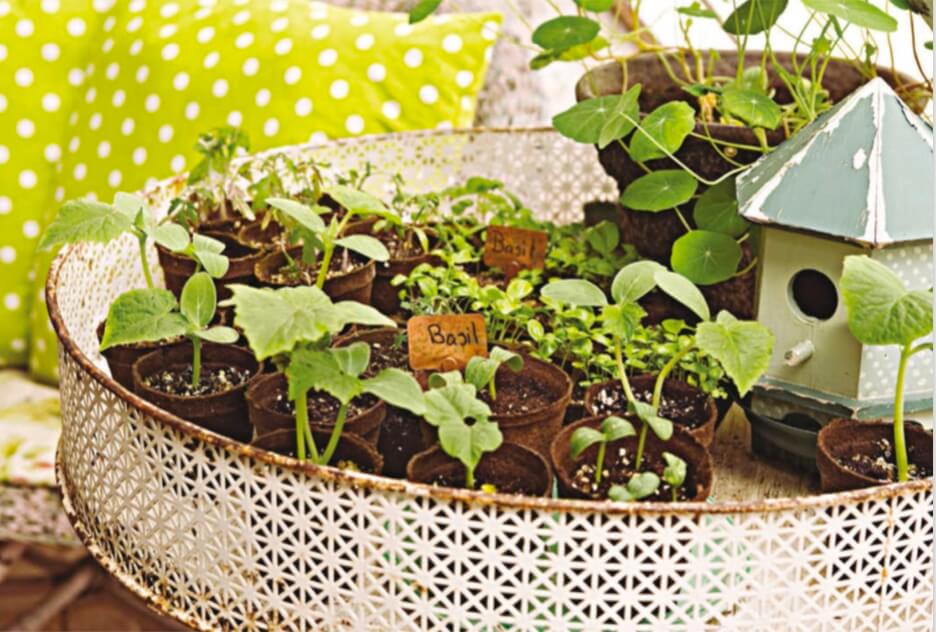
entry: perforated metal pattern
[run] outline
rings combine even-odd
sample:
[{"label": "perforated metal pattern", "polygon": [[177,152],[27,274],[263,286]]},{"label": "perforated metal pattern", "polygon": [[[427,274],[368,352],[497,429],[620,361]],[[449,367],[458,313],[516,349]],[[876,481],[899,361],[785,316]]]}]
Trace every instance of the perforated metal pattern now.
[{"label": "perforated metal pattern", "polygon": [[[928,630],[932,601],[932,487],[929,481],[814,498],[732,503],[634,506],[482,495],[306,466],[231,443],[166,415],[118,387],[88,359],[96,357],[93,330],[112,296],[142,282],[129,240],[109,247],[84,246],[67,250],[56,263],[47,292],[61,346],[61,388],[64,429],[58,457],[66,510],[91,552],[123,582],[157,608],[199,629],[393,630],[534,629],[567,630]],[[571,219],[587,198],[613,192],[591,149],[568,143],[549,131],[498,133],[406,135],[344,143],[314,151],[344,165],[368,159],[384,169],[404,168],[419,187],[448,184],[447,176],[482,175],[504,179],[533,206],[557,218]]]},{"label": "perforated metal pattern", "polygon": [[0,485],[0,541],[11,540],[58,546],[77,546],[79,542],[62,508],[60,493],[55,489],[44,487]]}]

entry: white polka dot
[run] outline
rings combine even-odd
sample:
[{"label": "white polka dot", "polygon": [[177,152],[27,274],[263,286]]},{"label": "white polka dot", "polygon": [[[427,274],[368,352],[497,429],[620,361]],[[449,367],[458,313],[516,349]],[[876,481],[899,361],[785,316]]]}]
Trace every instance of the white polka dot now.
[{"label": "white polka dot", "polygon": [[469,111],[473,110],[474,106],[474,102],[472,98],[468,96],[463,96],[460,101],[461,107],[464,110]]},{"label": "white polka dot", "polygon": [[115,0],[94,0],[92,4],[95,11],[99,13],[105,13],[109,11],[115,4]]},{"label": "white polka dot", "polygon": [[212,93],[215,97],[222,98],[227,94],[228,90],[228,82],[222,78],[215,81],[212,86]]},{"label": "white polka dot", "polygon": [[132,154],[132,160],[134,164],[138,165],[142,165],[146,161],[147,155],[147,150],[143,147],[137,147]]},{"label": "white polka dot", "polygon": [[0,61],[4,61],[7,57],[8,55],[8,51],[6,46],[1,43],[0,44]]},{"label": "white polka dot", "polygon": [[142,50],[144,45],[143,41],[140,39],[135,39],[131,44],[129,49],[129,53],[131,56],[135,56],[139,54]]},{"label": "white polka dot", "polygon": [[19,137],[26,139],[31,138],[35,132],[35,124],[29,119],[24,119],[19,120],[16,124],[16,132]]},{"label": "white polka dot", "polygon": [[60,49],[58,45],[54,43],[47,43],[42,46],[41,51],[41,55],[43,59],[50,62],[54,61],[58,59],[60,55]]},{"label": "white polka dot", "polygon": [[65,192],[64,187],[60,186],[55,189],[54,196],[55,200],[61,202],[64,198]]},{"label": "white polka dot", "polygon": [[135,122],[133,118],[128,117],[123,120],[121,124],[121,131],[123,135],[128,136],[132,133],[135,127]]},{"label": "white polka dot", "polygon": [[165,143],[170,142],[174,134],[174,130],[171,124],[164,124],[159,128],[158,133],[158,138],[160,142]]},{"label": "white polka dot", "polygon": [[61,107],[61,99],[56,93],[47,93],[43,95],[41,102],[43,109],[48,112],[55,112]]},{"label": "white polka dot", "polygon": [[309,14],[309,17],[315,20],[322,20],[328,18],[328,7],[324,3],[318,2],[312,2]]},{"label": "white polka dot", "polygon": [[48,145],[44,149],[44,156],[48,162],[56,163],[61,157],[62,153],[60,146],[53,143]]},{"label": "white polka dot", "polygon": [[382,106],[381,110],[384,116],[389,119],[393,120],[397,119],[400,115],[401,111],[401,107],[399,103],[395,101],[386,101]]},{"label": "white polka dot", "polygon": [[462,38],[456,34],[449,34],[444,37],[442,44],[443,50],[449,53],[457,53],[462,49],[463,43]]},{"label": "white polka dot", "polygon": [[463,88],[468,88],[474,80],[474,75],[471,71],[463,70],[456,73],[455,80],[457,85]]},{"label": "white polka dot", "polygon": [[321,24],[314,27],[311,32],[311,36],[313,39],[320,40],[325,38],[329,35],[330,31],[330,26],[326,24]]},{"label": "white polka dot", "polygon": [[13,247],[9,246],[5,246],[0,249],[0,261],[7,264],[15,262],[16,257],[16,251]]},{"label": "white polka dot", "polygon": [[277,42],[274,47],[274,50],[277,55],[285,55],[289,53],[292,49],[292,40],[288,38],[285,38],[278,41]]},{"label": "white polka dot", "polygon": [[349,94],[349,85],[347,81],[343,79],[338,79],[331,84],[330,91],[331,96],[336,99],[344,99]]},{"label": "white polka dot", "polygon": [[173,2],[163,4],[160,8],[160,15],[164,18],[171,18],[179,12],[179,4]]},{"label": "white polka dot", "polygon": [[78,37],[84,34],[86,30],[86,25],[83,19],[76,17],[69,20],[66,26],[67,32],[74,37]]},{"label": "white polka dot", "polygon": [[32,71],[28,68],[19,68],[15,73],[14,78],[15,83],[21,87],[29,87],[33,82],[34,77]]},{"label": "white polka dot", "polygon": [[272,0],[270,8],[274,12],[284,12],[288,9],[289,5],[289,0]]},{"label": "white polka dot", "polygon": [[243,117],[241,112],[235,110],[230,112],[226,120],[228,125],[235,127],[240,127],[243,121]]},{"label": "white polka dot", "polygon": [[399,24],[394,28],[394,32],[396,36],[402,37],[406,37],[412,32],[413,28],[410,24],[404,22]]},{"label": "white polka dot", "polygon": [[215,34],[215,29],[211,26],[205,26],[198,31],[196,35],[196,39],[198,43],[205,44],[210,42],[213,38]]},{"label": "white polka dot", "polygon": [[86,103],[92,103],[96,100],[97,90],[93,86],[87,90],[85,94],[85,99]]},{"label": "white polka dot", "polygon": [[147,96],[144,102],[144,107],[146,111],[151,113],[155,112],[159,109],[160,105],[160,96],[154,93]]},{"label": "white polka dot", "polygon": [[370,80],[375,82],[379,82],[383,81],[386,77],[386,68],[382,64],[378,63],[374,63],[369,66],[367,70],[367,75]]},{"label": "white polka dot", "polygon": [[177,173],[183,171],[185,167],[185,157],[181,155],[176,155],[171,159],[170,166],[173,172]]},{"label": "white polka dot", "polygon": [[111,151],[111,144],[105,140],[100,142],[97,148],[97,154],[101,159],[106,158],[110,155]]},{"label": "white polka dot", "polygon": [[175,35],[178,30],[177,25],[170,23],[166,24],[159,29],[159,37],[163,39],[167,39]]},{"label": "white polka dot", "polygon": [[313,105],[310,99],[306,97],[303,97],[296,101],[295,108],[296,115],[304,117],[311,113]]},{"label": "white polka dot", "polygon": [[15,26],[15,31],[18,36],[23,37],[28,37],[32,35],[34,31],[34,25],[32,21],[24,18],[18,21]]},{"label": "white polka dot", "polygon": [[108,184],[111,188],[115,188],[119,186],[121,182],[122,178],[122,173],[118,170],[112,170],[108,175]]},{"label": "white polka dot", "polygon": [[60,9],[60,5],[59,0],[41,0],[41,6],[42,10],[46,13],[52,14],[56,13]]},{"label": "white polka dot", "polygon": [[375,40],[374,35],[367,33],[361,35],[356,39],[355,44],[356,48],[363,51],[370,50],[374,46]]},{"label": "white polka dot", "polygon": [[493,47],[488,47],[484,52],[484,57],[485,61],[489,63],[492,61],[493,55]]},{"label": "white polka dot", "polygon": [[360,27],[369,23],[369,19],[367,15],[363,13],[359,13],[352,16],[350,21],[351,25],[356,27]]},{"label": "white polka dot", "polygon": [[218,62],[220,58],[220,54],[216,51],[213,51],[206,55],[203,62],[203,66],[207,69],[214,67]]},{"label": "white polka dot", "polygon": [[264,122],[263,131],[266,136],[273,136],[277,134],[279,130],[279,122],[276,118],[271,118]]},{"label": "white polka dot", "polygon": [[9,159],[10,154],[8,149],[5,145],[0,145],[0,164],[5,164]]},{"label": "white polka dot", "polygon": [[258,107],[264,107],[270,103],[271,97],[271,91],[265,88],[262,88],[256,93],[255,98],[255,102]]},{"label": "white polka dot", "polygon": [[4,17],[9,14],[11,10],[11,6],[9,0],[2,0],[0,3],[0,17]]},{"label": "white polka dot", "polygon": [[135,78],[138,83],[145,83],[149,75],[149,68],[145,65],[141,65],[137,70]]},{"label": "white polka dot", "polygon": [[87,174],[87,166],[83,163],[79,163],[74,167],[73,172],[73,176],[76,181],[84,180]]},{"label": "white polka dot", "polygon": [[278,33],[283,31],[287,29],[289,21],[287,17],[281,17],[274,20],[271,24],[271,28],[272,32]]},{"label": "white polka dot", "polygon": [[40,229],[38,222],[33,220],[29,220],[23,223],[23,234],[28,238],[34,238],[39,235]]},{"label": "white polka dot", "polygon": [[500,28],[497,22],[492,21],[488,21],[483,24],[481,32],[482,37],[487,40],[492,41],[496,39]]},{"label": "white polka dot", "polygon": [[135,16],[128,22],[126,27],[127,31],[131,33],[135,32],[141,28],[143,21],[140,16]]},{"label": "white polka dot", "polygon": [[20,187],[24,189],[30,189],[34,188],[37,182],[37,176],[35,172],[27,169],[20,172],[18,178]]},{"label": "white polka dot", "polygon": [[196,119],[199,115],[200,108],[198,102],[189,102],[185,108],[184,114],[187,120],[192,120]]},{"label": "white polka dot", "polygon": [[235,46],[240,49],[243,49],[251,46],[254,40],[254,34],[247,32],[239,34],[235,40]]},{"label": "white polka dot", "polygon": [[20,298],[17,294],[13,293],[9,293],[4,296],[4,305],[7,309],[12,311],[19,309],[21,303]]},{"label": "white polka dot", "polygon": [[202,20],[208,17],[212,14],[212,9],[209,5],[201,8],[195,12],[194,16],[196,20]]},{"label": "white polka dot", "polygon": [[0,196],[0,214],[4,215],[9,213],[12,208],[12,204],[10,198],[6,196]]},{"label": "white polka dot", "polygon": [[284,82],[288,85],[293,85],[297,83],[301,78],[302,74],[300,68],[297,66],[291,66],[285,71],[284,76]]},{"label": "white polka dot", "polygon": [[334,49],[325,49],[319,54],[318,61],[319,65],[325,67],[329,67],[333,65],[337,62],[338,56],[338,52]]},{"label": "white polka dot", "polygon": [[242,66],[242,71],[245,76],[252,76],[256,75],[259,69],[260,64],[258,59],[252,57],[245,60]]},{"label": "white polka dot", "polygon": [[439,94],[437,88],[429,83],[421,87],[419,91],[419,97],[421,101],[429,105],[435,104],[438,100]]},{"label": "white polka dot", "polygon": [[101,127],[102,123],[102,117],[101,113],[93,113],[89,119],[89,123],[88,125],[91,130],[97,130]]},{"label": "white polka dot", "polygon": [[239,26],[245,24],[249,21],[250,17],[250,13],[246,10],[242,10],[237,13],[233,16],[232,21],[234,24]]},{"label": "white polka dot", "polygon": [[346,120],[345,126],[348,132],[352,134],[359,134],[363,131],[365,123],[362,117],[356,114],[351,114]]},{"label": "white polka dot", "polygon": [[78,136],[74,136],[69,140],[68,151],[71,153],[76,153],[80,146],[80,139]]},{"label": "white polka dot", "polygon": [[24,340],[20,338],[16,338],[11,341],[10,346],[13,351],[17,352],[21,352],[25,350],[26,345]]},{"label": "white polka dot", "polygon": [[185,90],[189,84],[190,76],[185,72],[179,72],[174,76],[173,81],[173,86],[176,90],[181,91]]},{"label": "white polka dot", "polygon": [[423,63],[423,54],[420,49],[414,48],[410,48],[404,55],[404,64],[411,68],[417,68]]},{"label": "white polka dot", "polygon": [[179,56],[180,48],[178,44],[174,42],[170,42],[163,47],[161,51],[161,56],[164,60],[169,61],[176,59]]},{"label": "white polka dot", "polygon": [[115,91],[112,97],[112,102],[113,106],[117,107],[121,107],[124,103],[126,98],[126,94],[124,90],[120,89]]},{"label": "white polka dot", "polygon": [[8,101],[5,95],[0,94],[0,113],[5,112],[8,106]]},{"label": "white polka dot", "polygon": [[80,86],[84,79],[84,74],[82,70],[78,68],[73,68],[69,70],[67,77],[69,84],[75,87]]}]

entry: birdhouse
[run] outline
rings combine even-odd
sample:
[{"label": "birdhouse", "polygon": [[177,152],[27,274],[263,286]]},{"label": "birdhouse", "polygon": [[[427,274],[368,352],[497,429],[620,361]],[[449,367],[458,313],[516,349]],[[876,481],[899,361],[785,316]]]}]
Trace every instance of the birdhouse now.
[{"label": "birdhouse", "polygon": [[[822,423],[833,417],[877,418],[891,415],[899,352],[897,348],[863,346],[851,335],[839,284],[846,255],[866,254],[891,268],[911,289],[931,288],[934,197],[933,129],[906,106],[883,80],[875,78],[759,161],[736,182],[740,214],[759,225],[756,248],[760,258],[757,296],[758,320],[775,332],[776,341],[769,369],[753,393],[752,411],[779,420],[791,412],[805,413]],[[933,353],[915,355],[908,368],[905,409],[909,412],[932,410]]]}]

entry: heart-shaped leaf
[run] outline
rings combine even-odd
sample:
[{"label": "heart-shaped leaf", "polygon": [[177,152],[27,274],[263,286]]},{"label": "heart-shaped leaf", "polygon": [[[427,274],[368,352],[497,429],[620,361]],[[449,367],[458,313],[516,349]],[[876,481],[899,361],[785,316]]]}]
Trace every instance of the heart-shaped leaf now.
[{"label": "heart-shaped leaf", "polygon": [[642,319],[647,314],[637,303],[621,303],[607,306],[602,309],[601,318],[605,331],[625,343],[631,339],[638,328]]},{"label": "heart-shaped leaf", "polygon": [[342,372],[354,377],[360,376],[366,369],[370,361],[370,347],[364,342],[359,341],[347,346],[334,348],[330,350]]},{"label": "heart-shaped leaf", "polygon": [[178,301],[169,290],[154,288],[147,289],[132,290],[120,295],[110,306],[100,347],[102,351],[115,346],[143,342],[159,341],[185,335],[190,327],[187,321],[178,311]]},{"label": "heart-shaped leaf", "polygon": [[689,201],[696,192],[698,184],[695,178],[684,171],[676,169],[655,171],[640,177],[629,184],[621,196],[620,203],[624,206],[633,210],[655,212],[675,208]]},{"label": "heart-shaped leaf", "polygon": [[467,419],[479,420],[488,418],[491,414],[490,409],[486,404],[477,398],[477,391],[473,385],[462,383],[452,383],[441,387],[433,388],[425,393],[426,410],[424,416],[425,420],[432,425],[438,427],[454,424],[461,424]]},{"label": "heart-shaped leaf", "polygon": [[302,347],[292,353],[285,373],[288,383],[288,397],[292,402],[306,396],[309,391],[313,390],[327,393],[343,404],[347,404],[364,391],[361,380],[344,372],[331,351],[314,350]]},{"label": "heart-shaped leaf", "polygon": [[37,247],[43,251],[62,244],[84,242],[108,243],[133,228],[133,221],[110,205],[90,200],[73,200],[65,203],[60,209],[55,218],[45,231]]},{"label": "heart-shaped leaf", "polygon": [[774,336],[763,324],[750,321],[739,321],[727,312],[721,311],[716,322],[704,322],[699,324],[696,335],[696,341],[699,348],[719,362],[727,375],[732,379],[741,395],[745,395],[768,368],[774,342]]},{"label": "heart-shaped leaf", "polygon": [[660,106],[644,118],[631,140],[629,150],[630,156],[633,160],[641,162],[664,157],[669,154],[673,154],[680,149],[685,139],[695,127],[695,111],[687,104],[681,101],[673,101]]},{"label": "heart-shaped leaf", "polygon": [[742,257],[741,247],[733,238],[725,234],[703,230],[692,230],[683,235],[673,243],[670,263],[673,270],[681,274],[697,285],[710,285],[733,278]]}]

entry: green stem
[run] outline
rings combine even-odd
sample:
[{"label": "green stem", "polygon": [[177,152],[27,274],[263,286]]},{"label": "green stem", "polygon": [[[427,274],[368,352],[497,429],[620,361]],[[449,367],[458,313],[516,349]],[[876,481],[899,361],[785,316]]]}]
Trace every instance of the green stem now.
[{"label": "green stem", "polygon": [[319,461],[323,465],[328,465],[333,457],[343,430],[347,415],[348,407],[348,403],[343,403],[339,409],[338,415],[331,435],[324,451]]},{"label": "green stem", "polygon": [[496,380],[496,374],[491,380],[489,384],[489,390],[491,397],[492,401],[496,399],[496,388],[495,384]]},{"label": "green stem", "polygon": [[466,488],[471,489],[475,489],[475,484],[474,467],[466,467]]},{"label": "green stem", "polygon": [[307,397],[307,392],[303,392],[294,402],[295,408],[296,433],[297,441],[297,456],[299,460],[306,460],[306,441],[308,438],[310,451],[313,462],[318,462],[317,451],[314,441],[309,431],[309,427]]},{"label": "green stem", "polygon": [[660,371],[655,382],[651,405],[658,411],[662,397],[662,392],[665,380],[671,372],[686,355],[692,351],[692,347],[690,346],[681,350],[666,362]]},{"label": "green stem", "polygon": [[201,368],[201,352],[202,342],[200,338],[194,335],[192,338],[193,349],[192,370],[192,387],[197,388],[200,382]]},{"label": "green stem", "polygon": [[895,391],[894,426],[894,449],[897,468],[898,481],[907,481],[909,477],[908,458],[906,449],[904,427],[904,389],[906,368],[912,353],[909,345],[905,345],[901,350]]},{"label": "green stem", "polygon": [[635,401],[635,397],[628,381],[623,360],[621,348],[621,343],[619,337],[614,337],[614,356],[618,372],[618,376],[625,394],[627,400],[631,402]]},{"label": "green stem", "polygon": [[596,462],[596,466],[595,477],[594,479],[596,484],[599,484],[601,480],[601,472],[602,472],[606,449],[607,444],[606,441],[601,441],[599,445]]},{"label": "green stem", "polygon": [[147,286],[147,288],[152,289],[154,285],[151,273],[149,268],[147,255],[146,252],[146,243],[147,239],[145,235],[140,235],[138,239],[139,245],[139,250],[142,268]]},{"label": "green stem", "polygon": [[316,288],[323,289],[325,281],[326,281],[334,249],[334,244],[329,239],[325,244],[316,280]]},{"label": "green stem", "polygon": [[635,470],[639,472],[642,462],[646,439],[648,434],[649,426],[647,423],[643,423],[641,427],[638,443],[637,452],[635,459]]}]

